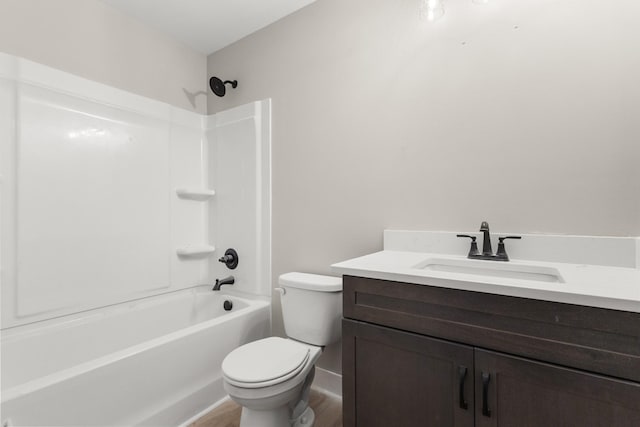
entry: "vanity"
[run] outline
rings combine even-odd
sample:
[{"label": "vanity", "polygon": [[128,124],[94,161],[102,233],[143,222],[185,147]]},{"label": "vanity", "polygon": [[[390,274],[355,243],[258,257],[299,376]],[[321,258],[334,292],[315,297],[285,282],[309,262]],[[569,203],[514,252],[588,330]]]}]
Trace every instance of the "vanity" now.
[{"label": "vanity", "polygon": [[[504,264],[468,259],[464,256],[430,252],[447,236],[422,236],[423,245],[416,245],[416,236],[404,240],[404,245],[386,244],[393,239],[385,234],[385,251],[332,265],[334,271],[343,275],[343,421],[345,426],[503,426],[512,427],[581,426],[640,426],[640,272],[639,268],[516,259]],[[573,251],[562,260],[576,261],[575,257],[589,258]],[[452,243],[444,252],[458,250],[458,243]],[[585,242],[569,242],[581,246]]]}]

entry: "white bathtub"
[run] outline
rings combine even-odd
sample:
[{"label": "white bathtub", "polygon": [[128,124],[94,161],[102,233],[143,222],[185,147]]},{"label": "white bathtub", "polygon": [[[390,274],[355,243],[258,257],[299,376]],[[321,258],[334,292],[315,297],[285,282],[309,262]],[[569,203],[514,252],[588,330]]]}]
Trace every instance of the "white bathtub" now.
[{"label": "white bathtub", "polygon": [[[269,300],[247,299],[221,292],[212,292],[209,287],[199,287],[24,326],[3,330],[1,340],[1,414],[2,426],[46,426],[71,425],[80,426],[179,425],[225,396],[221,379],[221,362],[225,355],[235,347],[269,335],[270,325]],[[232,300],[233,308],[230,312],[223,309],[224,300]]]}]

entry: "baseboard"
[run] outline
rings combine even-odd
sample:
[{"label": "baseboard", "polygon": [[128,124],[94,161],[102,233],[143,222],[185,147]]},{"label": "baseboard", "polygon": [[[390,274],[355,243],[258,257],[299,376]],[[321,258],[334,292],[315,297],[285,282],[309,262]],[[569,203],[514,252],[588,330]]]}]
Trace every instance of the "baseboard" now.
[{"label": "baseboard", "polygon": [[341,399],[342,397],[342,375],[329,371],[325,369],[316,367],[315,376],[313,383],[313,387]]}]

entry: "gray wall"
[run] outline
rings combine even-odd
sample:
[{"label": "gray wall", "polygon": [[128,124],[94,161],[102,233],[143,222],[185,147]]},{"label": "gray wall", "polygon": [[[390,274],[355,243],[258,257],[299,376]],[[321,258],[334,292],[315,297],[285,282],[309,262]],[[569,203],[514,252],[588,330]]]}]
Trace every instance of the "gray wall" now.
[{"label": "gray wall", "polygon": [[96,0],[0,0],[0,51],[22,57],[96,81],[190,110],[206,113],[206,56],[184,46],[128,17],[117,10]]},{"label": "gray wall", "polygon": [[[306,8],[208,57],[208,73],[239,80],[239,87],[221,99],[210,94],[208,105],[210,113],[261,98],[273,98],[273,281],[283,272],[295,270],[328,274],[331,263],[382,249],[382,229],[475,230],[484,219],[499,231],[621,236],[640,235],[640,96],[639,1],[621,0],[611,5],[594,0],[493,0],[485,7],[466,0],[447,0],[445,18],[430,25],[418,18],[418,0],[320,0]],[[340,371],[339,348],[333,348],[324,354],[319,366]],[[275,333],[282,333],[278,299],[274,296]]]}]

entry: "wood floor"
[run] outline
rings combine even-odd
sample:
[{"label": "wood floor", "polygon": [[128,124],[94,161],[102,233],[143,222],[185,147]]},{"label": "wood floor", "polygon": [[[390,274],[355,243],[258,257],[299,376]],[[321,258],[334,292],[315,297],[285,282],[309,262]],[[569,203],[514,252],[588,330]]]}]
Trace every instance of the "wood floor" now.
[{"label": "wood floor", "polygon": [[[310,397],[310,405],[313,409],[316,417],[314,427],[342,427],[342,402],[338,399],[319,392],[318,390],[312,389]],[[234,402],[229,400],[194,422],[187,427],[239,427],[241,408]]]}]

